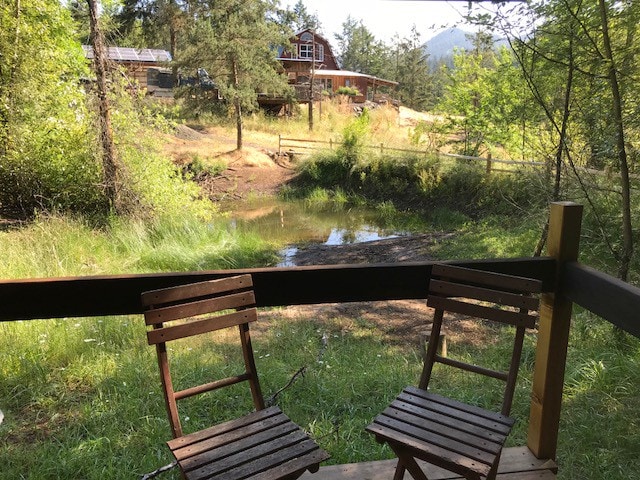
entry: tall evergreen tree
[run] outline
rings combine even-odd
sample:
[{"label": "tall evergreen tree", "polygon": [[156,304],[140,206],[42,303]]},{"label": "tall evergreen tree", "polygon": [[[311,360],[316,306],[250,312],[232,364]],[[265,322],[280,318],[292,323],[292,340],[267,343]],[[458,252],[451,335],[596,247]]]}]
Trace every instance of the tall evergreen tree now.
[{"label": "tall evergreen tree", "polygon": [[408,38],[396,41],[396,63],[395,61],[396,71],[395,78],[399,83],[399,95],[402,102],[413,109],[420,110],[425,109],[429,103],[430,91],[430,76],[428,62],[427,63],[428,55],[425,53],[420,34],[414,24]]},{"label": "tall evergreen tree", "polygon": [[318,32],[321,30],[321,24],[316,13],[312,14],[311,15],[302,0],[298,0],[293,7],[278,11],[277,14],[278,22],[282,25],[291,29],[295,33],[303,30],[308,29]]},{"label": "tall evergreen tree", "polygon": [[270,0],[259,0],[248,2],[241,0],[231,0],[219,1],[209,0],[208,13],[197,18],[189,30],[189,46],[184,53],[183,64],[193,70],[203,67],[209,72],[225,100],[232,108],[237,127],[237,148],[242,149],[243,117],[246,111],[254,110],[257,106],[257,93],[283,93],[288,91],[287,79],[281,72],[281,65],[277,62],[274,46],[286,45],[291,31],[285,30],[275,20],[277,2]]},{"label": "tall evergreen tree", "polygon": [[338,42],[338,57],[340,64],[343,69],[364,73],[380,77],[389,78],[390,74],[389,59],[389,50],[384,43],[376,39],[374,35],[366,28],[361,20],[357,20],[349,16],[342,25],[342,32],[335,35]]}]

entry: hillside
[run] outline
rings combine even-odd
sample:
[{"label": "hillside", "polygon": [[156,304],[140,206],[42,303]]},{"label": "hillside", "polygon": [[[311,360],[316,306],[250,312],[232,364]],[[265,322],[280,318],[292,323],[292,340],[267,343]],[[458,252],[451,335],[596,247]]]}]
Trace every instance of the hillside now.
[{"label": "hillside", "polygon": [[[454,27],[445,30],[439,33],[427,41],[424,45],[424,52],[429,55],[429,64],[436,65],[440,63],[445,63],[449,64],[455,49],[470,50],[474,47],[472,40],[474,33]],[[506,39],[494,35],[494,45],[496,48],[506,44]]]}]

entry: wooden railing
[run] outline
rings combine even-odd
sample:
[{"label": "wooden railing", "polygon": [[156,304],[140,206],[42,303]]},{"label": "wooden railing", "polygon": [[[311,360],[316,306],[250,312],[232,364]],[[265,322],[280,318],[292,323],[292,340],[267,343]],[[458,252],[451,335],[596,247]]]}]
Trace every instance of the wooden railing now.
[{"label": "wooden railing", "polygon": [[[0,280],[0,321],[130,314],[141,313],[140,294],[147,290],[247,272],[253,274],[257,305],[263,306],[425,298],[433,262],[375,265],[356,265],[247,269],[242,270],[44,279]],[[542,279],[544,291],[541,308],[529,425],[528,446],[538,458],[555,458],[572,301],[633,335],[640,337],[640,289],[577,263],[578,244],[582,206],[566,203],[552,204],[548,243],[549,257],[449,262],[458,265]]]},{"label": "wooden railing", "polygon": [[[514,173],[518,170],[511,168],[501,168],[501,166],[524,167],[529,168],[544,169],[549,166],[544,162],[518,160],[496,159],[490,154],[485,157],[480,157],[456,154],[435,152],[430,149],[409,149],[392,147],[381,143],[376,145],[363,145],[366,149],[376,150],[381,154],[392,152],[396,153],[420,155],[435,155],[442,159],[449,159],[483,163],[487,174],[495,172],[502,173]],[[332,150],[343,144],[338,140],[321,140],[301,138],[290,138],[279,135],[278,153],[305,157],[321,151]],[[583,167],[574,167],[577,171],[601,177],[612,177],[617,174],[610,170],[600,170]],[[640,174],[630,173],[629,177],[636,180],[640,178]]]},{"label": "wooden railing", "polygon": [[[398,153],[420,155],[426,156],[434,154],[443,159],[448,159],[474,161],[485,163],[487,173],[496,172],[514,172],[512,169],[497,168],[496,165],[509,165],[521,167],[545,168],[545,163],[541,162],[495,159],[490,155],[486,157],[477,157],[464,155],[434,152],[429,149],[411,149],[392,147],[382,143],[375,145],[364,145],[364,148],[376,150],[381,154],[388,153]],[[302,156],[310,155],[316,152],[330,150],[339,147],[342,143],[334,139],[322,140],[284,137],[279,134],[279,139],[278,150],[279,154],[285,153]]]}]

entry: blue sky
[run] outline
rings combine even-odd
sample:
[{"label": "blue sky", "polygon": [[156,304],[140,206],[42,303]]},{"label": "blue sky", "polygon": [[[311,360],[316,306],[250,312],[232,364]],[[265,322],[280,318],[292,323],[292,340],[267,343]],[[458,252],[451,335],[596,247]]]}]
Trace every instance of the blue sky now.
[{"label": "blue sky", "polygon": [[[457,22],[461,22],[463,14],[467,12],[468,2],[385,0],[302,0],[310,13],[317,13],[325,35],[331,42],[335,42],[334,33],[339,33],[342,29],[342,24],[350,14],[355,19],[362,20],[364,24],[377,38],[389,43],[396,33],[403,37],[409,36],[412,25],[416,25],[424,42],[446,27],[452,26]],[[280,0],[283,6],[295,4],[297,0]],[[466,30],[471,30],[469,26],[463,27]]]}]

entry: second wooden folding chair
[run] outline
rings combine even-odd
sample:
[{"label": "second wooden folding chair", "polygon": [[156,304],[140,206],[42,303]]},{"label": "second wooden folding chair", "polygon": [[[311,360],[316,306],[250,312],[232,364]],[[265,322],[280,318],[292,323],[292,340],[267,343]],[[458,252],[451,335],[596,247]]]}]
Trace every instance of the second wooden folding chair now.
[{"label": "second wooden folding chair", "polygon": [[[509,417],[521,355],[525,330],[535,326],[539,301],[533,294],[541,292],[541,281],[446,265],[433,265],[427,305],[435,309],[433,324],[425,358],[425,363],[418,388],[408,387],[366,428],[379,442],[388,444],[399,459],[394,480],[402,480],[406,469],[415,480],[428,480],[417,460],[424,461],[460,475],[467,479],[495,479],[497,472],[501,451],[515,421]],[[508,370],[501,372],[437,355],[437,349],[445,311],[514,326],[515,337]],[[501,410],[497,412],[464,403],[431,392],[427,389],[435,362],[503,380],[506,384]]]}]

